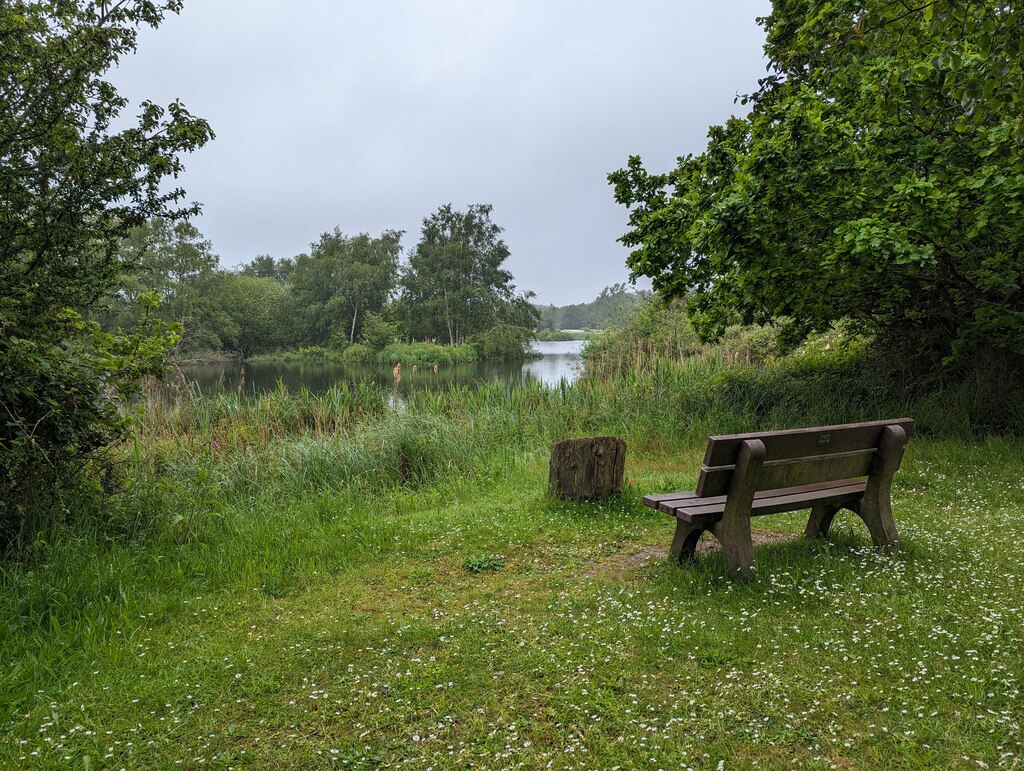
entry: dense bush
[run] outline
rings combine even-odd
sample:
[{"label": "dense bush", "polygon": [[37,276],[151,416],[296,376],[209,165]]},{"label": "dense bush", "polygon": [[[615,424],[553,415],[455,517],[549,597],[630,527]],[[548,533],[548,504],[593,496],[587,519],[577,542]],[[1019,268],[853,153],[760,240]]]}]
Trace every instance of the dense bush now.
[{"label": "dense bush", "polygon": [[498,324],[493,327],[478,334],[475,339],[475,346],[481,358],[487,360],[517,359],[526,356],[529,351],[534,335],[532,329],[510,324]]},{"label": "dense bush", "polygon": [[367,363],[372,362],[375,358],[375,351],[368,346],[360,343],[355,343],[345,348],[339,356],[340,361],[348,363]]},{"label": "dense bush", "polygon": [[801,346],[788,352],[779,346],[774,328],[730,326],[718,344],[701,344],[690,326],[682,303],[664,304],[654,301],[637,309],[622,326],[588,340],[583,352],[590,378],[615,392],[623,381],[651,391],[652,397],[666,388],[685,404],[687,422],[718,421],[708,432],[722,433],[728,427],[786,426],[891,417],[899,413],[916,417],[922,430],[939,435],[968,436],[978,433],[1024,434],[1024,386],[1013,370],[994,366],[947,372],[943,377],[921,378],[911,362],[890,347],[858,333],[851,323],[841,323],[824,333],[809,337]]},{"label": "dense bush", "polygon": [[451,345],[442,345],[427,343],[394,343],[385,347],[377,356],[377,360],[382,363],[396,363],[424,365],[449,365],[476,361],[478,357],[476,349],[471,344]]},{"label": "dense bush", "polygon": [[0,354],[0,400],[6,413],[0,440],[0,552],[12,545],[21,547],[24,537],[49,520],[60,519],[95,502],[94,498],[118,485],[105,450],[128,432],[132,417],[125,407],[137,394],[141,377],[162,372],[163,356],[175,339],[175,332],[158,324],[154,330],[144,323],[134,336],[116,336],[101,332],[97,326],[69,310],[54,319],[47,333],[24,339],[13,314],[0,313],[0,335],[5,341]]},{"label": "dense bush", "polygon": [[390,320],[382,314],[368,312],[364,318],[360,340],[363,344],[374,351],[378,351],[390,344],[397,342],[401,335],[401,329],[398,323]]}]

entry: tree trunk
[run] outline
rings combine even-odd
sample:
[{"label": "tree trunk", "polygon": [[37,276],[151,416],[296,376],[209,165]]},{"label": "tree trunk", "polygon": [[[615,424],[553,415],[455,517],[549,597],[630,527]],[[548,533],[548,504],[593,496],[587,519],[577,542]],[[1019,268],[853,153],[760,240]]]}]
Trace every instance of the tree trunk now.
[{"label": "tree trunk", "polygon": [[615,437],[591,437],[559,441],[553,446],[551,452],[548,490],[551,495],[569,500],[587,500],[607,498],[621,494],[626,447],[625,441]]},{"label": "tree trunk", "polygon": [[452,315],[451,308],[449,303],[447,286],[444,291],[444,298],[445,320],[449,336],[450,345],[454,346],[455,340],[452,323]]}]

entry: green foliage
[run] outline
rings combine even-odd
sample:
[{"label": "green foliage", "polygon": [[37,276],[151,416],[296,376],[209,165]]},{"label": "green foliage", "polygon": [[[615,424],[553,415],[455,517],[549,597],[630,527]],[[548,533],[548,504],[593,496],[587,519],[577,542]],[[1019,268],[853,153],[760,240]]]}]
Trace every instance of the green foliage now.
[{"label": "green foliage", "polygon": [[157,532],[177,544],[193,542],[203,537],[208,537],[213,529],[212,523],[223,516],[225,506],[218,487],[208,468],[201,466],[195,469],[188,469],[185,476],[162,475],[156,478],[155,485],[160,494],[158,500],[166,506],[155,511],[164,515],[162,521],[155,523]]},{"label": "green foliage", "polygon": [[427,366],[446,366],[476,362],[479,357],[475,347],[469,343],[456,346],[442,345],[430,343],[392,343],[377,351],[362,343],[355,343],[338,350],[320,346],[306,346],[272,355],[254,356],[253,361],[316,362],[337,361],[359,364],[378,364],[392,367],[396,364]]},{"label": "green foliage", "polygon": [[245,264],[241,267],[240,272],[246,275],[262,278],[270,278],[283,284],[288,283],[295,266],[295,260],[288,258],[275,259],[269,255],[259,255],[250,262]]},{"label": "green foliage", "polygon": [[368,363],[374,361],[376,352],[369,346],[359,343],[353,343],[345,348],[340,355],[340,360],[349,363]]},{"label": "green foliage", "polygon": [[324,361],[335,360],[340,356],[339,352],[330,349],[322,346],[300,346],[299,348],[285,351],[279,354],[253,357],[256,361],[265,360],[275,360],[279,359],[286,362],[297,361]]},{"label": "green foliage", "polygon": [[131,328],[136,325],[141,312],[137,300],[140,295],[149,292],[157,293],[161,300],[157,313],[162,320],[178,322],[183,328],[182,343],[183,351],[220,347],[220,342],[210,322],[210,308],[206,300],[206,286],[217,269],[219,260],[212,247],[195,226],[186,221],[172,221],[159,217],[155,217],[132,229],[121,242],[118,256],[121,268],[120,280],[112,287],[97,315],[106,329]]},{"label": "green foliage", "polygon": [[394,343],[381,350],[377,356],[377,360],[383,363],[396,363],[424,365],[448,365],[473,362],[478,359],[478,354],[473,345],[466,343],[459,345],[440,345],[428,343]]},{"label": "green foliage", "polygon": [[496,360],[521,358],[526,355],[535,336],[532,328],[500,323],[476,335],[474,345],[480,357],[486,360]]},{"label": "green foliage", "polygon": [[[653,426],[658,421],[647,409],[662,409],[672,425],[686,424],[709,433],[746,430],[753,425],[789,426],[846,422],[906,414],[916,418],[918,430],[939,435],[969,437],[989,432],[1014,435],[1024,433],[1024,391],[1016,383],[1014,369],[999,369],[995,363],[976,371],[942,379],[915,378],[913,364],[859,331],[855,324],[840,323],[823,333],[812,335],[794,350],[781,347],[774,327],[730,325],[717,344],[701,343],[691,326],[683,302],[663,303],[655,300],[637,309],[622,326],[589,339],[583,350],[588,378],[616,391],[626,385],[627,398]],[[992,398],[991,383],[999,377],[1001,398]]]},{"label": "green foliage", "polygon": [[360,341],[370,349],[377,352],[388,345],[398,341],[400,334],[400,325],[396,322],[388,320],[383,314],[368,312],[364,318]]},{"label": "green foliage", "polygon": [[996,369],[1020,367],[1024,350],[1024,159],[1020,146],[1021,110],[1004,108],[1019,105],[1021,13],[1005,3],[926,2],[911,8],[878,0],[874,2],[777,2],[764,22],[771,73],[749,100],[754,107],[748,116],[711,128],[706,151],[683,159],[669,174],[649,174],[636,156],[610,177],[618,202],[631,207],[629,232],[621,239],[634,249],[628,261],[634,276],[651,276],[656,290],[666,297],[686,298],[695,327],[704,339],[721,335],[730,324],[782,322],[784,335],[794,341],[848,318],[923,371],[938,372],[948,363],[974,369],[998,358]]},{"label": "green foliage", "polygon": [[[898,48],[899,81],[941,74],[943,92],[957,109],[956,130],[967,133],[972,125],[980,125],[994,118],[998,120],[1009,119],[1009,129],[1024,138],[1024,113],[1019,85],[1024,75],[1024,20],[1019,9],[1010,3],[984,2],[965,2],[961,0],[930,0],[912,8],[878,2],[861,19],[861,29],[881,42]],[[921,18],[925,22],[917,33],[923,42],[937,54],[931,62],[922,62],[914,49],[899,49],[899,38]],[[901,94],[898,82],[891,86]]]},{"label": "green foliage", "polygon": [[213,136],[207,123],[192,116],[177,102],[166,108],[143,102],[136,126],[115,130],[127,102],[103,76],[121,57],[134,51],[139,26],[158,26],[166,12],[178,10],[178,2],[130,1],[110,5],[91,2],[29,2],[18,0],[0,6],[0,283],[0,400],[4,417],[0,431],[0,549],[21,540],[35,521],[60,517],[74,508],[71,498],[83,488],[100,490],[102,451],[126,433],[125,410],[143,373],[159,373],[163,353],[177,333],[156,323],[153,298],[139,291],[146,309],[128,334],[106,334],[86,318],[117,282],[125,266],[120,255],[123,239],[154,215],[174,221],[196,211],[196,206],[174,209],[184,191],[164,185],[182,172],[181,154],[203,145]]},{"label": "green foliage", "polygon": [[[164,326],[151,315],[143,315],[132,335],[102,333],[97,323],[84,320],[75,310],[67,309],[51,317],[46,333],[24,338],[13,313],[0,313],[0,336],[5,342],[0,352],[0,400],[7,416],[0,453],[4,494],[0,502],[0,546],[21,545],[23,538],[48,520],[63,518],[86,504],[85,499],[96,496],[118,484],[103,453],[108,446],[124,436],[132,422],[126,407],[138,394],[141,377],[162,373],[164,355],[177,340],[177,329]],[[141,297],[151,312],[156,306],[155,296]]]},{"label": "green foliage", "polygon": [[619,325],[589,339],[584,348],[584,357],[595,365],[601,361],[600,369],[605,370],[615,361],[614,369],[626,371],[636,366],[638,357],[643,360],[653,357],[660,357],[678,360],[698,353],[703,347],[687,316],[685,303],[679,300],[666,303],[650,297],[646,302],[638,306],[622,320]]},{"label": "green foliage", "polygon": [[[131,303],[143,291],[156,291],[163,297],[159,317],[180,324],[184,331],[174,354],[179,361],[204,355],[230,354],[247,360],[296,346],[307,349],[326,349],[325,358],[336,358],[356,341],[376,352],[409,336],[409,309],[419,307],[408,294],[393,303],[401,232],[386,231],[376,238],[363,234],[350,238],[337,230],[322,235],[309,254],[280,260],[262,254],[235,272],[220,270],[211,244],[188,222],[173,223],[157,217],[130,231],[121,242],[118,259],[122,269],[121,282],[108,293],[105,304],[93,314],[110,331],[136,324],[139,315]],[[538,317],[527,295],[516,295],[509,284],[488,297],[477,291],[467,302],[480,326],[469,335],[459,332],[461,340],[486,337],[488,356],[501,358],[525,356],[533,333],[520,334],[517,329],[531,330]],[[465,360],[464,353],[431,356],[432,361]],[[369,360],[360,347],[348,356],[351,361]],[[448,290],[434,284],[429,291],[442,293],[426,302],[425,308]],[[416,336],[432,338],[421,328]]]},{"label": "green foliage", "polygon": [[299,319],[299,339],[310,343],[321,344],[336,334],[342,335],[351,343],[358,339],[366,313],[381,311],[395,287],[402,232],[386,231],[374,238],[365,233],[349,238],[336,227],[333,232],[325,233],[312,246],[310,254],[297,257],[289,278]]},{"label": "green foliage", "polygon": [[457,345],[498,324],[508,324],[534,329],[538,318],[537,311],[529,302],[532,293],[516,295],[511,273],[502,267],[509,255],[508,247],[500,236],[502,229],[491,221],[492,206],[481,204],[469,206],[466,212],[457,211],[449,203],[424,220],[420,239],[401,282],[403,292],[399,310],[413,338],[446,340],[452,345]]},{"label": "green foliage", "polygon": [[592,333],[584,331],[575,331],[553,330],[549,328],[541,328],[536,334],[536,339],[543,342],[556,341],[580,341],[589,339]]},{"label": "green foliage", "polygon": [[497,572],[505,566],[505,561],[503,558],[490,555],[471,555],[466,557],[462,564],[463,569],[468,572],[476,574],[491,572]]},{"label": "green foliage", "polygon": [[644,300],[644,293],[628,291],[625,284],[619,283],[603,288],[597,298],[589,303],[575,304],[560,307],[550,306],[539,308],[540,315],[539,330],[562,330],[605,329],[621,323],[630,311]]},{"label": "green foliage", "polygon": [[217,334],[223,350],[230,351],[244,358],[276,349],[286,344],[290,331],[287,326],[290,296],[285,286],[271,278],[225,272],[218,272],[209,278],[203,287],[204,300],[211,311],[208,316],[208,324]]}]

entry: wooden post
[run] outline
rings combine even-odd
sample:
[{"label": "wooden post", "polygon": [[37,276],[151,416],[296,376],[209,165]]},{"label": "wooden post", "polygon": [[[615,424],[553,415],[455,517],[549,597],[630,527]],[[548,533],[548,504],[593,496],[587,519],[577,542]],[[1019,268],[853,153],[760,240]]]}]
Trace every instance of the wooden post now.
[{"label": "wooden post", "polygon": [[607,436],[562,440],[551,448],[548,491],[551,495],[569,500],[589,500],[606,498],[619,495],[622,490],[626,444],[622,439]]}]

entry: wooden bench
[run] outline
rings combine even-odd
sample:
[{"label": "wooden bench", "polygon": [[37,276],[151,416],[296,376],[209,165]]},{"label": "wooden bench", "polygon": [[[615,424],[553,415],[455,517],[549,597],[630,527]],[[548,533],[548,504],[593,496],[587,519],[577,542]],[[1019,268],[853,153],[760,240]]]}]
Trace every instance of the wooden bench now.
[{"label": "wooden bench", "polygon": [[875,547],[895,547],[900,542],[890,507],[891,486],[914,422],[907,417],[895,420],[710,437],[695,491],[646,495],[643,503],[677,518],[676,529],[669,555],[681,563],[692,558],[699,538],[706,531],[712,533],[722,546],[731,573],[740,578],[754,571],[750,517],[810,508],[806,534],[809,539],[825,538],[835,514],[843,508],[853,511],[867,524]]}]

